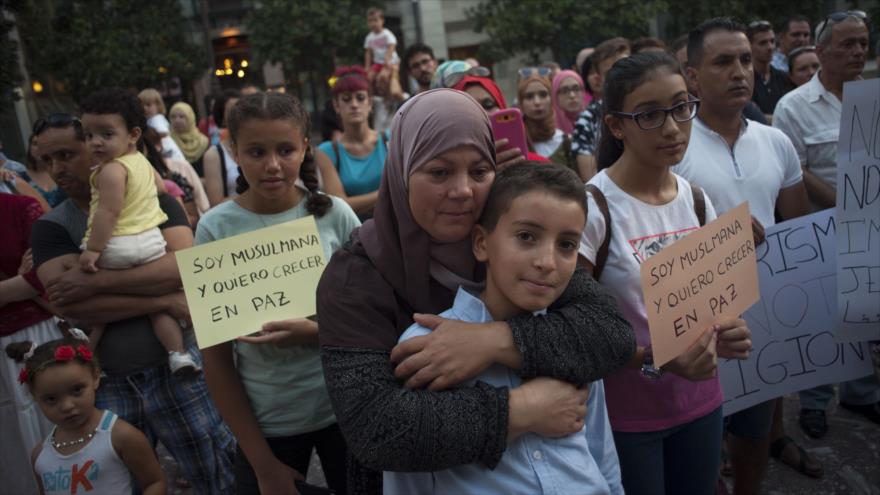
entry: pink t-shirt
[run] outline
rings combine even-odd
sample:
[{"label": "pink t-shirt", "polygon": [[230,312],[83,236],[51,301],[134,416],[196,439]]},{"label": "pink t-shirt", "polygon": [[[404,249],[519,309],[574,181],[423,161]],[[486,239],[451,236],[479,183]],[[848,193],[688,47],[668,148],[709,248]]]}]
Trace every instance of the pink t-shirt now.
[{"label": "pink t-shirt", "polygon": [[[699,227],[688,181],[677,176],[678,196],[668,204],[658,206],[647,204],[629,195],[621,189],[602,171],[589,181],[600,189],[606,197],[612,222],[609,253],[599,282],[616,298],[620,310],[633,327],[639,347],[651,345],[639,270],[642,261]],[[667,372],[658,380],[651,380],[643,376],[640,370],[622,368],[604,378],[607,406],[613,431],[641,432],[662,430],[686,423],[710,413],[722,404],[723,396],[718,377],[697,383]],[[580,253],[592,263],[596,261],[596,253],[604,240],[605,221],[592,196],[588,194],[588,220],[581,242]],[[716,214],[710,199],[706,197],[706,222],[716,219]]]}]

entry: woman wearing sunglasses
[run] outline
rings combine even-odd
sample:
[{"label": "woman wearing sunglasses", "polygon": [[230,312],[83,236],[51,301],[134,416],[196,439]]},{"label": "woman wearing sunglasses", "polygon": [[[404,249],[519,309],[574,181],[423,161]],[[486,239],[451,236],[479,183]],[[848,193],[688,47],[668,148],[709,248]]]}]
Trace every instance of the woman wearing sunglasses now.
[{"label": "woman wearing sunglasses", "polygon": [[317,147],[315,158],[323,184],[323,190],[327,193],[344,199],[362,220],[372,217],[372,211],[378,197],[378,190],[386,156],[389,133],[379,133],[371,128],[369,119],[372,108],[372,102],[366,73],[361,66],[340,67],[334,74],[335,80],[331,90],[333,107],[339,116],[343,131],[340,139],[322,143]]},{"label": "woman wearing sunglasses", "polygon": [[[730,349],[750,345],[744,322],[736,320],[702,330],[700,336],[686,352],[659,369],[654,367],[639,268],[644,260],[717,216],[710,200],[671,170],[682,159],[689,143],[692,121],[699,103],[689,95],[678,61],[666,54],[646,52],[617,61],[605,77],[602,127],[597,159],[601,171],[588,182],[588,220],[580,248],[581,260],[617,300],[621,310],[636,332],[638,350],[628,366],[605,377],[607,406],[618,452],[624,489],[629,493],[669,493],[714,494],[719,467],[722,426],[722,392],[716,372],[716,356],[737,357]],[[716,347],[716,334],[724,327],[725,335]],[[727,338],[736,334],[735,345]]]}]

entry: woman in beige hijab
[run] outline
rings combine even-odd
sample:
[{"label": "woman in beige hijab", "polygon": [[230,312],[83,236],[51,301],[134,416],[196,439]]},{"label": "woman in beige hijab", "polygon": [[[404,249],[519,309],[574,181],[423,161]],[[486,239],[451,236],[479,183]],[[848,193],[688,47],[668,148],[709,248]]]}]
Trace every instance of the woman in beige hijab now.
[{"label": "woman in beige hijab", "polygon": [[171,126],[170,135],[185,156],[186,160],[192,164],[198,162],[209,146],[209,140],[197,129],[196,124],[195,114],[191,106],[184,102],[178,102],[173,105],[169,113],[169,118]]}]

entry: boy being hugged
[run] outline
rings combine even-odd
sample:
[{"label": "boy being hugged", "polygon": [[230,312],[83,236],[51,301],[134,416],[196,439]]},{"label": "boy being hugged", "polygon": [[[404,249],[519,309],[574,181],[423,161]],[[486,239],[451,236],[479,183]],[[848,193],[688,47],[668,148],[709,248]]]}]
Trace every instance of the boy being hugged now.
[{"label": "boy being hugged", "polygon": [[[473,249],[476,259],[486,264],[486,283],[482,291],[460,287],[452,307],[440,315],[446,318],[479,323],[504,320],[526,312],[541,314],[563,293],[576,268],[579,243],[586,221],[586,205],[581,181],[573,171],[559,166],[527,163],[508,167],[496,176],[480,219],[473,232]],[[585,386],[580,405],[586,407],[586,419],[572,416],[571,421],[581,424],[579,433],[559,437],[566,431],[516,434],[529,429],[511,425],[507,448],[499,464],[493,469],[478,463],[457,466],[446,470],[423,473],[384,472],[384,493],[520,493],[525,494],[574,493],[623,493],[617,456],[605,404],[603,383],[598,381]],[[522,400],[517,389],[523,382],[512,368],[495,363],[465,386],[481,381],[492,386],[510,388],[510,401]],[[414,323],[400,338],[400,342],[429,334],[430,329]]]}]

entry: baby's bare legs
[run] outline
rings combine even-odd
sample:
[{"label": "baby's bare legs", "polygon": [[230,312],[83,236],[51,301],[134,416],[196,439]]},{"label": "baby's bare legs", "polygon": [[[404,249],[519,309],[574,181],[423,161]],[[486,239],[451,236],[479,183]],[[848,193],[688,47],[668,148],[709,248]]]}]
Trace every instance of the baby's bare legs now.
[{"label": "baby's bare legs", "polygon": [[169,313],[152,313],[150,318],[155,334],[157,338],[168,352],[185,352],[182,330],[177,321]]}]

